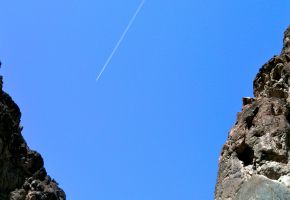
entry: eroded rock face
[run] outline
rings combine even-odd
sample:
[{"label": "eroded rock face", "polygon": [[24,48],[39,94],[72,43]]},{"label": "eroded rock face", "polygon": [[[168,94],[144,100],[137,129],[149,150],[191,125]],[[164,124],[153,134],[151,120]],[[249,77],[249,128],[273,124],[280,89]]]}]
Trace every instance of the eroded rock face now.
[{"label": "eroded rock face", "polygon": [[229,133],[228,139],[223,147],[219,161],[219,170],[215,193],[215,200],[265,200],[269,199],[290,200],[290,159],[289,155],[290,147],[290,27],[285,31],[284,42],[284,46],[280,55],[273,58],[261,68],[254,81],[254,94],[255,98],[244,98],[242,111],[238,114],[236,123]]},{"label": "eroded rock face", "polygon": [[2,77],[0,77],[0,200],[66,200],[65,194],[62,189],[59,188],[57,183],[48,176],[44,167],[43,159],[40,154],[34,151],[30,150],[21,134],[20,118],[21,116],[20,110],[8,94],[2,91]]}]

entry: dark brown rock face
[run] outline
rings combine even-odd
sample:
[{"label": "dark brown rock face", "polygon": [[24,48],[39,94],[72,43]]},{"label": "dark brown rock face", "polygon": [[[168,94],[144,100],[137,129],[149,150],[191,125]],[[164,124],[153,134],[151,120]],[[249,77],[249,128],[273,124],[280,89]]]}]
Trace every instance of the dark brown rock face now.
[{"label": "dark brown rock face", "polygon": [[34,151],[30,150],[22,136],[20,122],[21,113],[18,107],[7,93],[2,91],[2,77],[0,77],[0,200],[66,200],[65,194],[62,189],[59,188],[57,183],[48,176],[44,167],[43,159],[40,154]]},{"label": "dark brown rock face", "polygon": [[273,58],[262,66],[254,81],[254,98],[244,98],[242,111],[238,114],[236,123],[229,133],[228,139],[223,147],[219,160],[219,170],[215,193],[215,200],[273,200],[290,200],[290,100],[290,27],[285,31],[284,42],[284,46],[280,55]]}]

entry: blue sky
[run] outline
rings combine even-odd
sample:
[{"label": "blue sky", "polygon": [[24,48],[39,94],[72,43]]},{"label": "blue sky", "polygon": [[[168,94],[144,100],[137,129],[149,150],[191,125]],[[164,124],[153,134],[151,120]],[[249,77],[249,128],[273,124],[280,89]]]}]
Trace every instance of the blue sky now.
[{"label": "blue sky", "polygon": [[57,180],[65,191],[69,200],[91,199],[106,200],[172,200],[213,199],[214,188],[217,174],[219,153],[229,131],[235,120],[237,112],[241,111],[241,97],[252,96],[252,82],[261,65],[274,55],[280,53],[283,32],[290,23],[289,2],[253,0],[235,1],[223,0],[219,1],[207,0],[156,1],[147,0],[143,8],[98,82],[95,79],[141,1],[87,0],[38,1],[34,0],[16,1],[1,1],[0,24],[0,58],[3,64],[1,71],[5,82],[4,88],[20,106],[22,113],[23,134],[30,147],[37,150],[43,155],[48,173]]}]

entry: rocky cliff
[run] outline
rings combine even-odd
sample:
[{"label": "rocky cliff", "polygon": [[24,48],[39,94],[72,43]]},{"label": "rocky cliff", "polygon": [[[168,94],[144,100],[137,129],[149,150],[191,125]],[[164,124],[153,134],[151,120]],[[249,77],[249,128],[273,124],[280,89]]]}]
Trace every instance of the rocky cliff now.
[{"label": "rocky cliff", "polygon": [[0,200],[66,200],[65,194],[62,189],[59,188],[57,183],[47,175],[41,155],[34,151],[30,150],[21,134],[21,128],[20,123],[21,113],[18,107],[7,93],[3,92],[2,87],[3,83],[2,80],[2,76],[0,76]]},{"label": "rocky cliff", "polygon": [[244,98],[242,111],[237,116],[237,121],[229,133],[228,139],[223,147],[219,160],[219,170],[215,193],[215,200],[290,200],[290,100],[290,27],[285,31],[283,48],[280,56],[275,56],[262,66],[254,81],[254,98]]}]

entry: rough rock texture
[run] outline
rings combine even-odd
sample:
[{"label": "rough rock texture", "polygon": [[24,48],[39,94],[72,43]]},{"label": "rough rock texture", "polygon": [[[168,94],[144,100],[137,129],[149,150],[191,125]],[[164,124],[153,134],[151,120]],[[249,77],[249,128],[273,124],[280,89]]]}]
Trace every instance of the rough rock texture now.
[{"label": "rough rock texture", "polygon": [[30,150],[21,134],[20,118],[21,116],[20,110],[8,94],[2,91],[2,78],[0,75],[0,200],[66,200],[65,194],[62,189],[59,188],[57,183],[48,176],[44,167],[43,159],[40,154],[34,151]]},{"label": "rough rock texture", "polygon": [[285,32],[283,49],[280,55],[273,58],[262,66],[254,81],[254,98],[244,98],[242,111],[238,114],[236,123],[229,133],[228,139],[223,147],[219,160],[219,170],[215,193],[215,200],[279,200],[290,200],[290,100],[290,26]]}]

